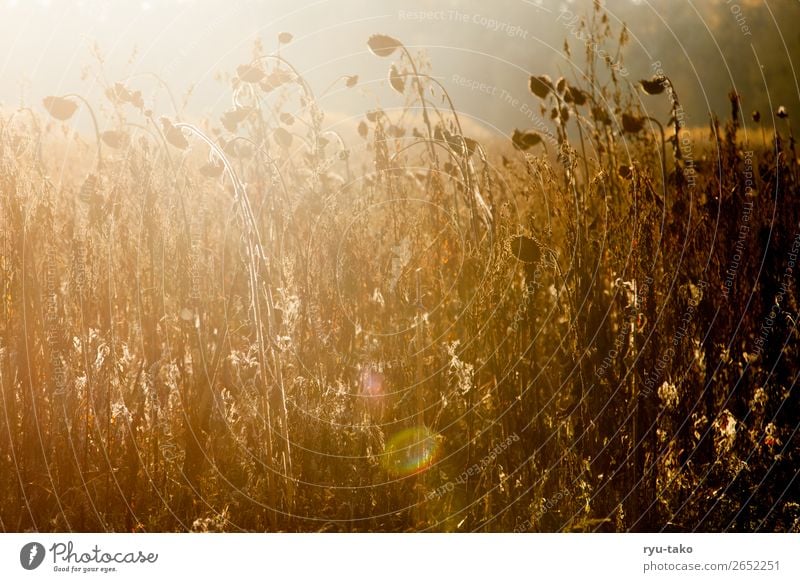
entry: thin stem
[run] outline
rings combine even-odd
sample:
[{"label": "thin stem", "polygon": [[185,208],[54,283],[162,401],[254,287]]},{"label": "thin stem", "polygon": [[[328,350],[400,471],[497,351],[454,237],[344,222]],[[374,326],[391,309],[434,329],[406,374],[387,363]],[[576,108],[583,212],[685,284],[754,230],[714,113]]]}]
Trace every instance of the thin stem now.
[{"label": "thin stem", "polygon": [[98,122],[93,109],[87,100],[81,95],[74,93],[70,93],[62,96],[64,98],[69,98],[73,97],[81,101],[89,111],[95,133],[97,149],[97,171],[99,172],[102,166],[102,160],[101,141]]},{"label": "thin stem", "polygon": [[177,119],[180,120],[180,111],[170,87],[159,75],[153,72],[148,71],[131,75],[125,78],[123,82],[139,77],[149,77],[155,79],[160,86],[167,92],[174,113]]},{"label": "thin stem", "polygon": [[[420,79],[420,74],[412,57],[406,46],[400,43],[400,47],[405,54],[411,66],[416,79],[417,91],[421,102],[424,122],[428,133],[428,137],[433,141],[433,133],[427,109],[427,104]],[[430,150],[434,163],[436,162],[435,151],[431,145]]]},{"label": "thin stem", "polygon": [[658,126],[661,136],[661,145],[660,149],[662,173],[662,182],[664,199],[664,203],[666,204],[667,198],[667,190],[666,185],[667,181],[666,160],[666,152],[665,154],[666,143],[665,134],[663,126],[657,119],[648,116],[644,118],[654,123]]}]

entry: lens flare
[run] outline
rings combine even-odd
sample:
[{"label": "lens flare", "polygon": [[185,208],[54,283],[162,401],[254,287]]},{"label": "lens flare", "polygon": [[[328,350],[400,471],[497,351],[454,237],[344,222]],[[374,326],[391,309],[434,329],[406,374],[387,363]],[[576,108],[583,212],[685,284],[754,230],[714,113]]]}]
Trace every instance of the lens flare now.
[{"label": "lens flare", "polygon": [[384,378],[383,374],[373,368],[367,368],[361,373],[362,394],[371,398],[381,398],[384,394]]},{"label": "lens flare", "polygon": [[407,476],[422,472],[432,465],[439,451],[439,443],[435,435],[426,427],[420,426],[405,429],[392,436],[387,443],[384,464],[389,473],[396,476]]}]

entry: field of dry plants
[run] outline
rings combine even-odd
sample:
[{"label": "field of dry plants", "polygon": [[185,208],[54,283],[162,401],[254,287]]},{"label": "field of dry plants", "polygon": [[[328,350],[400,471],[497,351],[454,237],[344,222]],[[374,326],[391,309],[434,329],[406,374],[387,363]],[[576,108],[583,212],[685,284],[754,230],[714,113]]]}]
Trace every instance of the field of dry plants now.
[{"label": "field of dry plants", "polygon": [[[0,114],[0,530],[8,531],[800,531],[798,278],[800,243],[800,178],[789,110],[751,112],[733,92],[730,110],[711,120],[701,141],[683,126],[680,93],[663,70],[624,80],[592,50],[571,47],[587,75],[559,78],[553,69],[518,78],[540,123],[497,141],[476,140],[424,56],[387,34],[363,38],[372,59],[382,59],[396,100],[332,128],[319,101],[327,88],[310,86],[279,50],[293,39],[284,32],[269,50],[258,43],[226,77],[232,104],[222,118],[192,118],[175,97],[167,110],[156,110],[151,94],[171,95],[166,81],[154,76],[107,80],[99,54],[91,69],[104,95],[41,95],[31,107]],[[611,26],[599,7],[587,15],[583,30],[622,59],[627,32]],[[328,91],[356,91],[362,82],[355,71],[346,71]],[[640,102],[669,106],[670,117],[655,120]],[[93,123],[90,133],[70,126],[78,119]]]}]

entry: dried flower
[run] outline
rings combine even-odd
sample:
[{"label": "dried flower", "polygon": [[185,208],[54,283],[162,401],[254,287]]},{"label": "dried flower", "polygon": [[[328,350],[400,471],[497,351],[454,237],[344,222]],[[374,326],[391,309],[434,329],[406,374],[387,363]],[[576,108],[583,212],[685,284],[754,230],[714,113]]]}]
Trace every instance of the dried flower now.
[{"label": "dried flower", "polygon": [[666,78],[663,76],[655,76],[648,80],[640,80],[640,85],[644,93],[651,95],[658,95],[664,92]]}]

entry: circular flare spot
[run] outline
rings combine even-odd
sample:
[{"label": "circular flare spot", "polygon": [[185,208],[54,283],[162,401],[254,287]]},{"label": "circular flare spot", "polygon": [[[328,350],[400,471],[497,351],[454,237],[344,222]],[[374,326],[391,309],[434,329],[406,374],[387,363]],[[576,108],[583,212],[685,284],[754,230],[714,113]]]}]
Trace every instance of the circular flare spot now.
[{"label": "circular flare spot", "polygon": [[436,435],[424,426],[405,429],[392,436],[387,443],[384,463],[388,472],[396,476],[407,476],[422,472],[432,464],[438,453],[439,445]]},{"label": "circular flare spot", "polygon": [[383,374],[373,368],[366,368],[361,373],[362,394],[371,398],[381,398],[384,394],[384,378]]}]

